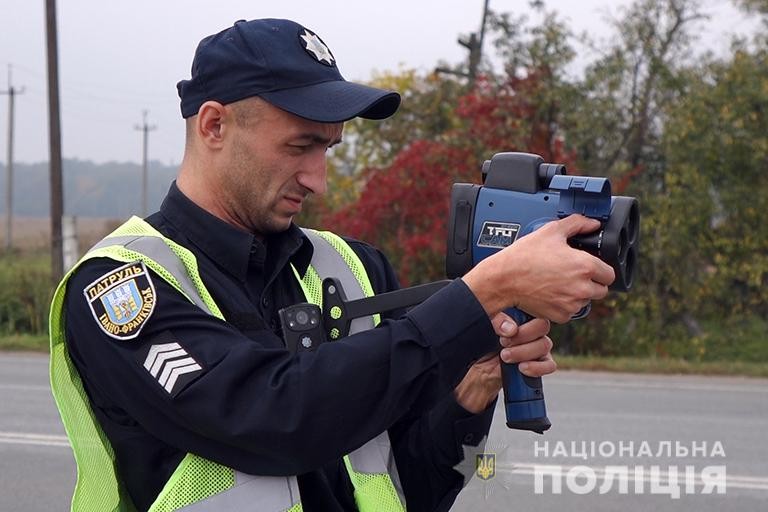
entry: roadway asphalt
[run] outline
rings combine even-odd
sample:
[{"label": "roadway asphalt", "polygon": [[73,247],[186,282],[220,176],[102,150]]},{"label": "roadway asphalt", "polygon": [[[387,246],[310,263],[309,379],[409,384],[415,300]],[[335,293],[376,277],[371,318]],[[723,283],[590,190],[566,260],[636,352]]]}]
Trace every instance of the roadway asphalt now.
[{"label": "roadway asphalt", "polygon": [[[656,376],[563,371],[544,379],[548,410],[553,426],[544,436],[505,428],[503,412],[499,407],[485,451],[496,456],[496,473],[486,481],[475,476],[458,498],[454,511],[568,510],[573,512],[588,511],[768,511],[768,380],[712,377]],[[0,512],[52,512],[69,510],[69,500],[75,479],[74,462],[48,388],[46,355],[0,353]],[[716,481],[701,472],[709,466],[726,475],[725,481]],[[552,470],[561,470],[561,492],[554,492]],[[537,493],[535,479],[544,474],[542,487]],[[612,475],[626,475],[621,485]],[[681,453],[675,453],[675,443],[681,446]],[[668,454],[666,441],[673,450]],[[705,494],[707,486],[714,492]]]}]

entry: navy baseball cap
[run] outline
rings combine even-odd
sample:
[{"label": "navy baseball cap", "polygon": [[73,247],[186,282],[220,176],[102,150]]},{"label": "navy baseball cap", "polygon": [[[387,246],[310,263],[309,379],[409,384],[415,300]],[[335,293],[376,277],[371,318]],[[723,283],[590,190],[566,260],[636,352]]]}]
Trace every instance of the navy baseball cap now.
[{"label": "navy baseball cap", "polygon": [[346,121],[355,117],[371,119],[384,119],[395,113],[401,103],[398,93],[347,81],[342,77],[334,57],[326,45],[314,32],[290,20],[274,19],[260,19],[251,21],[239,20],[231,27],[205,38],[199,43],[193,60],[190,79],[179,81],[177,88],[181,103],[182,117],[187,118],[197,114],[200,107],[206,101],[213,100],[226,104],[257,95],[279,108],[312,121],[333,123]]}]

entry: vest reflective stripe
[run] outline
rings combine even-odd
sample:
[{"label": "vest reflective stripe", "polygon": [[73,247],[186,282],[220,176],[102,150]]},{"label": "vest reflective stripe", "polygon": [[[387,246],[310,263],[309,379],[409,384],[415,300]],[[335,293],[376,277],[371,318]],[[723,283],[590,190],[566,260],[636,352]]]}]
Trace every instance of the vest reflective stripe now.
[{"label": "vest reflective stripe", "polygon": [[[247,475],[188,453],[149,510],[155,512],[178,510],[201,512],[228,510],[257,510],[299,512],[301,508],[297,477],[268,477]],[[92,248],[75,267],[90,258],[105,257],[125,262],[141,260],[192,302],[208,313],[223,319],[222,315],[200,278],[194,257],[189,251],[166,238],[144,221],[135,217],[116,230],[116,236],[109,236]],[[361,511],[381,510],[390,511],[405,510],[403,496],[388,437],[385,432],[344,459],[356,490],[355,497]],[[61,311],[65,286],[71,271],[58,287],[52,306],[51,319],[51,378],[55,396],[78,462],[79,478],[81,460],[78,456],[78,446],[90,443],[90,436],[99,433],[107,460],[113,460],[112,449],[91,412],[74,418],[65,413],[59,391],[63,387],[70,387],[66,392],[75,394],[89,407],[81,382],[69,359],[66,349]],[[79,479],[73,500],[73,510],[80,510],[75,504],[89,499],[77,500],[79,489],[92,494],[95,487],[115,488],[124,496],[112,464],[101,462],[99,468],[101,477],[95,486],[92,481],[87,485]],[[326,244],[331,253],[321,248],[310,264],[327,269],[323,260],[331,259],[341,263],[356,282],[354,274],[342,260],[340,250],[352,250],[342,242],[338,249]],[[124,497],[117,503],[104,504],[111,510],[128,510],[130,506]],[[314,271],[307,276],[313,283],[302,282],[302,287],[319,289],[318,276]],[[356,485],[365,474],[370,474],[368,481],[377,484],[361,491]],[[223,489],[203,483],[217,479],[221,482],[232,479]],[[70,424],[92,424],[80,430],[70,431]],[[388,499],[390,492],[397,492],[396,504]],[[358,259],[358,271],[368,280]],[[345,282],[345,288],[355,289],[351,282]],[[374,495],[381,496],[384,501],[377,502]],[[362,285],[358,283],[357,288],[362,297]],[[324,232],[320,237],[335,236]]]},{"label": "vest reflective stripe", "polygon": [[[313,257],[311,263],[321,280],[327,277],[335,277],[339,279],[348,300],[355,300],[366,296],[361,285],[350,268],[343,259],[339,257],[339,253],[328,241],[324,236],[314,230],[304,229],[304,234],[311,240],[313,247]],[[355,334],[375,327],[373,317],[369,316],[355,319],[350,323],[350,334]]]},{"label": "vest reflective stripe", "polygon": [[125,236],[107,237],[92,247],[89,252],[108,247],[117,245],[149,257],[175,277],[184,295],[207,313],[214,314],[199,294],[183,263],[179,258],[161,238],[156,236],[132,236]]},{"label": "vest reflective stripe", "polygon": [[[373,294],[369,284],[367,292],[344,259],[339,257],[339,252],[329,241],[329,237],[339,245],[346,246],[345,242],[332,233],[303,229],[304,234],[309,238],[313,245],[313,255],[311,264],[321,281],[326,277],[335,277],[339,279],[348,300],[356,300]],[[404,509],[405,500],[388,433],[384,431],[376,437],[348,455],[346,461],[354,472],[372,475],[388,475]],[[372,316],[356,318],[350,324],[350,335],[373,328],[377,322]],[[351,253],[346,257],[357,259],[356,255],[348,246],[344,248]],[[311,302],[320,303],[320,297],[306,297]]]},{"label": "vest reflective stripe", "polygon": [[296,510],[301,510],[298,483],[296,477],[271,477],[250,475],[235,471],[236,482],[232,488],[211,497],[183,507],[177,510],[185,512],[208,512],[257,510],[253,507],[258,505],[258,510],[273,511],[291,510],[285,504],[292,503]]}]

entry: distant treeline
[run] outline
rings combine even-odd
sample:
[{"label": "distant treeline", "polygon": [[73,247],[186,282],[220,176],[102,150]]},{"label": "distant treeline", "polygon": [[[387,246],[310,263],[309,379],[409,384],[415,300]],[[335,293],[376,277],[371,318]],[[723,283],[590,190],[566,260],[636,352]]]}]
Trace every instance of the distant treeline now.
[{"label": "distant treeline", "polygon": [[[109,162],[101,164],[75,159],[66,159],[63,163],[64,203],[64,215],[96,217],[123,218],[140,212],[142,181],[141,164],[126,162]],[[49,164],[45,162],[31,164],[13,163],[13,215],[39,217],[48,216],[50,207]],[[166,166],[157,161],[150,161],[148,168],[148,209],[151,213],[158,208],[177,171],[177,166]],[[6,166],[0,163],[0,174],[3,192],[0,196],[0,212],[5,213],[6,209],[5,185]]]}]

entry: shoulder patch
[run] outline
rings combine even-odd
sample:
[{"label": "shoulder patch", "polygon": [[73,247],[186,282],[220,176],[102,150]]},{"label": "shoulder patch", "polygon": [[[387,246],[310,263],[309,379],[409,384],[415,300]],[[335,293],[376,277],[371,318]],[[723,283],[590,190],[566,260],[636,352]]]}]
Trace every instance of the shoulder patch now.
[{"label": "shoulder patch", "polygon": [[86,287],[84,293],[94,318],[101,329],[110,337],[121,340],[127,340],[136,338],[154,310],[156,302],[155,289],[148,272],[143,262],[131,262],[104,275]]}]

